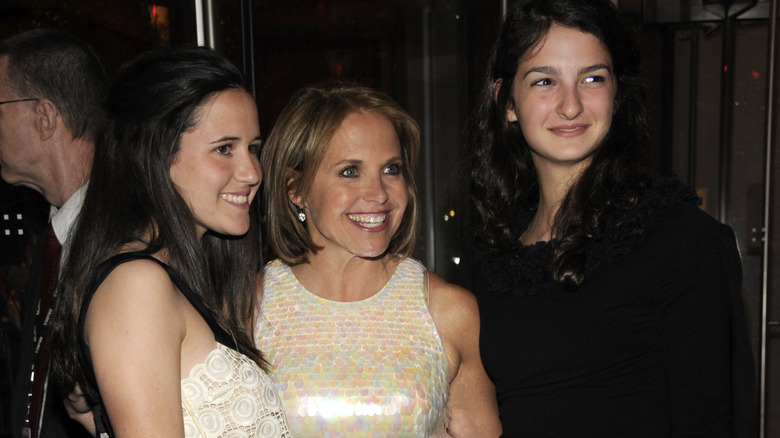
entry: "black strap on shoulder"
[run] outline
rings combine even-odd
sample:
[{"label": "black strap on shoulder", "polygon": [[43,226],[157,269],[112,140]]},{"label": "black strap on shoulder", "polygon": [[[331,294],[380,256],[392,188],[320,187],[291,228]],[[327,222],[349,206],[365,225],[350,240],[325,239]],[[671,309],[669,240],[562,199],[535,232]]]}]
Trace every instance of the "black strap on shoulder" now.
[{"label": "black strap on shoulder", "polygon": [[81,366],[87,382],[99,391],[92,364],[90,351],[84,339],[84,326],[87,310],[97,288],[115,268],[125,262],[142,259],[154,261],[164,268],[174,284],[208,324],[215,337],[216,341],[231,348],[236,349],[234,340],[217,322],[213,314],[202,302],[199,298],[171,267],[150,255],[142,252],[129,252],[115,255],[98,266],[95,273],[81,307],[77,328],[77,333],[79,344],[79,357]]}]

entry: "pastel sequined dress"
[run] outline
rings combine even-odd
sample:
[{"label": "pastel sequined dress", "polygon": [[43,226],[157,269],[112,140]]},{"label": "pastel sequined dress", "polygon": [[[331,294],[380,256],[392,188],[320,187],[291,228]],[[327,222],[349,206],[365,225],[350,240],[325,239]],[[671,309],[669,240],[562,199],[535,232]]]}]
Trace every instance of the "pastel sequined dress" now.
[{"label": "pastel sequined dress", "polygon": [[428,308],[424,267],[417,261],[406,259],[400,263],[384,288],[372,297],[358,302],[339,302],[323,299],[306,290],[295,277],[289,266],[278,260],[269,263],[264,270],[262,302],[255,332],[255,343],[272,364],[271,374],[281,398],[292,433],[301,437],[410,437],[445,436],[448,381],[448,366],[443,344]]},{"label": "pastel sequined dress", "polygon": [[[123,263],[139,259],[151,260],[163,267],[177,287],[209,325],[217,341],[216,348],[210,352],[202,363],[195,365],[181,381],[182,412],[185,438],[292,438],[279,397],[269,376],[252,360],[228,345],[234,345],[232,339],[215,321],[213,317],[190,288],[171,267],[144,253],[131,252],[117,255],[100,265],[82,307],[79,323],[79,333],[83,333],[83,325],[87,309],[97,288],[114,268]],[[97,388],[89,348],[80,335],[81,364],[89,383]],[[103,406],[100,402],[96,407],[98,428],[110,437],[114,435]]]}]

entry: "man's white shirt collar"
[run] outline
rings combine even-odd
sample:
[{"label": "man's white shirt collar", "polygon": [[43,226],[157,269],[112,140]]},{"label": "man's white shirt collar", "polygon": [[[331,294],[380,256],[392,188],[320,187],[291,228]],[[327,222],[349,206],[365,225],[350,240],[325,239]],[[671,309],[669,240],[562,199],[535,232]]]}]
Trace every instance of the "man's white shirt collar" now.
[{"label": "man's white shirt collar", "polygon": [[63,254],[67,253],[66,249],[68,245],[68,239],[72,231],[77,218],[82,206],[87,184],[84,184],[78,189],[72,195],[59,209],[53,206],[50,209],[50,219],[56,236],[58,240],[63,247]]}]

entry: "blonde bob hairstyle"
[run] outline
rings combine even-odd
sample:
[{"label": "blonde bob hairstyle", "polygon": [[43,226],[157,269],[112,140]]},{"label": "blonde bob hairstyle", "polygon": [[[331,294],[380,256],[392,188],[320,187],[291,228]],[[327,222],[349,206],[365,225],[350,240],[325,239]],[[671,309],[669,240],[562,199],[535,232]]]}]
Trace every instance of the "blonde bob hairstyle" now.
[{"label": "blonde bob hairstyle", "polygon": [[381,91],[350,83],[335,82],[322,85],[308,86],[295,93],[278,118],[263,148],[261,159],[264,176],[265,213],[267,237],[271,248],[280,259],[290,265],[305,263],[309,252],[316,253],[321,247],[316,246],[311,239],[306,224],[297,220],[297,207],[290,201],[288,193],[292,192],[305,199],[311,188],[315,176],[332,138],[348,115],[360,112],[370,112],[384,117],[392,123],[399,138],[403,163],[402,172],[408,194],[408,203],[400,225],[390,242],[386,253],[407,257],[413,252],[419,230],[419,201],[413,175],[417,162],[420,145],[420,133],[418,125],[393,99]]}]

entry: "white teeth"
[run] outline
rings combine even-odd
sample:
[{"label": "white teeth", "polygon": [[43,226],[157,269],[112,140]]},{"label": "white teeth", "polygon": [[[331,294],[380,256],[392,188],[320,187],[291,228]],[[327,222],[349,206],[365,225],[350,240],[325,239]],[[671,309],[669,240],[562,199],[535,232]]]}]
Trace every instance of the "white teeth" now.
[{"label": "white teeth", "polygon": [[386,218],[386,214],[375,214],[371,215],[365,214],[351,214],[347,216],[352,220],[358,223],[367,228],[371,228],[376,227],[380,225],[384,222]]},{"label": "white teeth", "polygon": [[237,204],[246,204],[248,201],[248,196],[243,195],[221,194],[220,193],[220,198],[229,202]]}]

